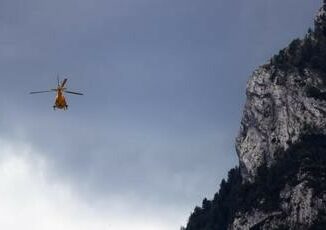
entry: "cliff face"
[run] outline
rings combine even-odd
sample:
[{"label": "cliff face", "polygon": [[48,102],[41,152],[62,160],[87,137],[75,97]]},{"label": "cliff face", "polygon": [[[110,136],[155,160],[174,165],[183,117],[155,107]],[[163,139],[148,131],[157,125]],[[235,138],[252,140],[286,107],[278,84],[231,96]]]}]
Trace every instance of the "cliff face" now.
[{"label": "cliff face", "polygon": [[[308,89],[313,87],[321,91],[325,90],[323,83],[316,72],[309,70],[299,73],[297,69],[290,73],[283,72],[282,70],[275,70],[275,67],[270,65],[261,67],[255,71],[248,83],[247,90],[247,100],[241,125],[241,130],[239,135],[236,140],[236,147],[240,163],[241,172],[244,179],[253,182],[257,174],[257,169],[264,164],[271,165],[275,162],[276,154],[281,150],[285,150],[291,145],[297,142],[301,136],[308,132],[319,133],[325,132],[326,122],[326,101],[316,99],[308,95]],[[278,72],[275,75],[274,71]]]},{"label": "cliff face", "polygon": [[240,133],[236,139],[236,148],[239,159],[239,168],[231,169],[227,181],[222,181],[220,189],[212,201],[204,200],[201,207],[196,207],[188,222],[186,230],[251,229],[326,229],[326,0],[316,17],[314,30],[309,30],[305,38],[301,40],[297,39],[270,60],[270,62],[258,68],[253,74],[248,82],[246,94],[247,98],[241,123]]},{"label": "cliff face", "polygon": [[[241,172],[244,179],[253,183],[258,167],[264,164],[271,165],[275,162],[276,154],[280,149],[285,150],[291,145],[297,142],[300,137],[308,133],[326,133],[326,99],[321,97],[326,97],[325,73],[318,66],[314,67],[313,55],[320,55],[312,52],[316,49],[324,48],[325,44],[317,44],[324,41],[323,34],[326,26],[325,13],[324,8],[322,8],[315,19],[316,29],[316,33],[310,33],[303,41],[297,40],[293,41],[289,47],[281,51],[279,55],[273,58],[270,63],[259,68],[254,72],[247,85],[247,99],[241,124],[240,132],[236,140],[236,149],[239,157]],[[320,97],[311,94],[313,89]]]},{"label": "cliff face", "polygon": [[[252,192],[256,196],[248,196],[246,193],[240,193],[243,197],[238,206],[234,211],[231,219],[226,228],[234,230],[239,229],[297,229],[301,230],[312,229],[326,229],[326,135],[309,135],[300,138],[299,143],[290,146],[286,152],[280,151],[276,163],[269,167],[260,167],[257,172],[256,182],[240,185],[240,187],[244,187],[247,192]],[[251,197],[249,205],[241,206],[248,197]]]},{"label": "cliff face", "polygon": [[189,220],[186,230],[249,230],[291,229],[298,230],[318,229],[322,230],[326,229],[326,135],[309,135],[300,138],[298,143],[290,146],[287,150],[278,152],[277,158],[274,164],[269,167],[265,165],[258,168],[256,177],[254,182],[250,183],[243,182],[239,168],[232,169],[229,173],[227,181],[222,181],[219,192],[215,194],[213,201],[203,200],[202,207],[196,207]]}]

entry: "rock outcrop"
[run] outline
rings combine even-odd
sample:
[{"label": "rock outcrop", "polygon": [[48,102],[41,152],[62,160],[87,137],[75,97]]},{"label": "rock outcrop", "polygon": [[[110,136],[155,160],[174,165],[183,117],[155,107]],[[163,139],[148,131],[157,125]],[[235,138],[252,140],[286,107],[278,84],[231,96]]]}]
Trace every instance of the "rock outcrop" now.
[{"label": "rock outcrop", "polygon": [[248,81],[246,94],[247,98],[241,123],[240,133],[236,139],[236,148],[239,159],[239,168],[232,169],[229,173],[227,181],[223,180],[219,191],[210,202],[206,198],[201,207],[196,207],[189,219],[186,230],[235,230],[250,229],[254,230],[285,229],[305,230],[310,229],[326,229],[326,0],[316,17],[314,30],[310,29],[304,39],[296,39],[286,48],[282,50],[267,63],[256,70]]},{"label": "rock outcrop", "polygon": [[[248,83],[247,90],[247,100],[241,125],[241,130],[239,135],[236,140],[236,147],[239,158],[242,175],[244,179],[252,182],[257,174],[257,169],[262,165],[267,164],[268,167],[275,162],[276,154],[281,150],[285,150],[291,145],[297,142],[302,135],[309,133],[325,133],[326,129],[326,101],[309,96],[309,89],[313,88],[321,92],[326,91],[325,85],[317,73],[312,70],[306,69],[300,73],[298,69],[288,73],[281,70],[275,70],[275,66],[267,65],[261,67],[254,72]],[[275,75],[274,71],[278,72]]]},{"label": "rock outcrop", "polygon": [[[248,181],[252,182],[257,174],[257,168],[264,164],[271,165],[275,162],[276,154],[280,149],[285,150],[291,145],[297,142],[300,137],[308,133],[315,133],[317,134],[326,132],[326,100],[320,100],[324,98],[312,97],[311,92],[312,89],[322,95],[326,96],[326,87],[323,74],[321,70],[310,65],[312,60],[295,60],[296,59],[310,58],[303,55],[308,55],[304,49],[315,49],[309,46],[317,46],[317,40],[319,35],[312,33],[303,41],[296,40],[287,48],[281,51],[282,58],[293,59],[284,67],[279,67],[277,62],[279,57],[272,59],[271,62],[259,68],[254,72],[247,85],[247,100],[245,106],[240,132],[236,140],[236,148],[239,158],[240,166],[243,178]],[[315,20],[316,27],[316,31],[325,31],[326,25],[324,6],[318,14]]]}]

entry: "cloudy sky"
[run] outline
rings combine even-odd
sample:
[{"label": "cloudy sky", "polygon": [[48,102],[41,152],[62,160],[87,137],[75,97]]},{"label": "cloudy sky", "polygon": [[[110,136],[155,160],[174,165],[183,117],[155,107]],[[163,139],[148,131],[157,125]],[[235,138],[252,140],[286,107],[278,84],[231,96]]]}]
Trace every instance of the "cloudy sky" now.
[{"label": "cloudy sky", "polygon": [[[104,229],[169,230],[176,229],[185,224],[191,211],[205,197],[212,198],[226,172],[238,162],[234,148],[234,139],[238,131],[245,97],[245,84],[252,71],[296,37],[302,37],[313,22],[313,17],[320,5],[320,1],[292,0],[112,0],[29,0],[0,0],[0,225],[1,229],[51,230]],[[84,92],[85,96],[68,95],[68,112],[52,110],[54,94],[28,95],[28,91],[45,90],[55,86],[57,73],[68,78],[67,88]]]}]

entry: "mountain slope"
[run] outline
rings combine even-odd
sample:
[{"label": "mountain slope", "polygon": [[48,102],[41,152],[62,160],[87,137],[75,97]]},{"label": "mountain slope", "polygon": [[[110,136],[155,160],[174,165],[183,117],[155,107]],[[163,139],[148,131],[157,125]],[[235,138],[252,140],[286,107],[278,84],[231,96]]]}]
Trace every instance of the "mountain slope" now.
[{"label": "mountain slope", "polygon": [[186,229],[189,230],[195,230],[232,229],[325,229],[326,225],[326,146],[326,135],[312,135],[303,137],[300,142],[292,146],[286,151],[279,154],[279,158],[274,165],[268,168],[264,165],[259,168],[255,182],[251,183],[243,183],[239,168],[232,169],[229,173],[227,182],[222,180],[220,190],[211,201],[204,200],[201,208],[197,207],[191,216]]},{"label": "mountain slope", "polygon": [[201,208],[197,206],[189,219],[186,230],[253,229],[326,229],[326,83],[326,0],[316,17],[314,30],[310,29],[304,39],[292,41],[290,45],[271,58],[270,62],[260,67],[254,72],[247,85],[247,100],[245,106],[239,135],[236,140],[236,147],[240,167],[232,169],[229,173],[227,181],[222,181],[220,189],[212,201],[204,200]]}]

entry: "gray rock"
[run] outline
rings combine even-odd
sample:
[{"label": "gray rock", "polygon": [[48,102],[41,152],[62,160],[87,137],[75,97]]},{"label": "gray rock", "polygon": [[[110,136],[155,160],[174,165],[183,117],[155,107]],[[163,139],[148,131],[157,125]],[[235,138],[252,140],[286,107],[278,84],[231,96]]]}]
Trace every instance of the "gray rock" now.
[{"label": "gray rock", "polygon": [[[246,100],[239,134],[236,139],[236,148],[240,164],[241,174],[245,183],[254,183],[258,168],[263,165],[269,167],[277,161],[278,155],[283,153],[292,145],[299,142],[301,137],[307,134],[326,134],[326,99],[314,97],[309,94],[309,89],[314,89],[322,93],[326,93],[326,85],[323,81],[320,74],[308,68],[299,71],[295,68],[285,71],[278,68],[271,62],[258,68],[252,75],[247,84]],[[280,194],[280,202],[277,209],[271,211],[261,210],[253,207],[245,211],[238,211],[229,226],[229,230],[250,229],[279,229],[283,228],[303,230],[310,229],[314,222],[320,220],[320,214],[326,215],[326,195],[325,191],[317,193],[309,184],[309,175],[300,170],[296,176],[299,183],[293,186],[286,184]],[[324,5],[318,13],[315,20],[316,29],[320,31],[326,31],[326,0]],[[321,218],[326,219],[326,216]]]},{"label": "gray rock", "polygon": [[[316,220],[317,221],[321,217],[318,215],[326,210],[326,192],[317,195],[309,185],[307,179],[303,179],[301,183],[293,187],[286,185],[280,194],[281,202],[279,205],[279,210],[269,211],[264,211],[257,209],[252,209],[246,212],[238,212],[229,227],[230,230],[240,230],[259,229],[263,230],[276,229],[281,229],[281,227],[288,229],[305,230],[310,228]],[[299,177],[307,178],[307,176],[299,173]]]},{"label": "gray rock", "polygon": [[278,150],[286,150],[290,144],[296,143],[300,136],[308,132],[312,133],[325,133],[326,123],[326,101],[307,96],[307,88],[314,87],[322,91],[326,90],[321,80],[316,73],[307,70],[303,73],[294,72],[287,74],[279,71],[275,71],[272,66],[267,65],[261,67],[254,72],[247,85],[247,100],[245,106],[239,135],[236,139],[236,148],[240,163],[241,170],[243,178],[247,181],[253,181],[256,175],[258,167],[264,164],[270,166],[274,161],[277,156]]},{"label": "gray rock", "polygon": [[[246,100],[240,131],[236,141],[236,148],[243,177],[247,181],[253,181],[258,167],[264,164],[271,165],[274,161],[277,154],[278,150],[286,150],[289,145],[296,142],[301,135],[307,132],[325,133],[326,121],[326,102],[307,96],[307,89],[314,86],[322,92],[326,92],[325,86],[319,76],[319,74],[307,69],[302,72],[294,71],[290,73],[286,73],[276,68],[270,63],[256,69],[247,83]],[[316,27],[324,28],[326,19],[325,6],[320,9],[315,20]]]},{"label": "gray rock", "polygon": [[[282,52],[282,55],[254,71],[247,84],[246,94],[247,98],[245,105],[239,134],[236,139],[236,148],[239,159],[241,177],[237,168],[230,172],[228,182],[222,183],[220,192],[215,197],[210,204],[202,208],[197,208],[190,218],[186,229],[193,230],[211,230],[215,229],[244,230],[256,230],[287,229],[293,230],[326,229],[326,165],[326,69],[323,65],[326,59],[326,0],[318,13],[315,20],[315,30],[308,35],[304,41],[297,40]],[[309,56],[299,56],[304,54],[303,49],[311,51]],[[300,62],[292,62],[299,57]]]}]

